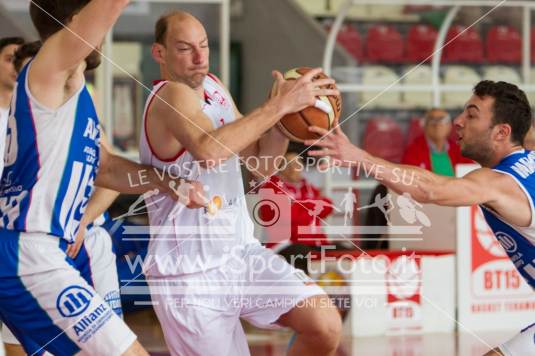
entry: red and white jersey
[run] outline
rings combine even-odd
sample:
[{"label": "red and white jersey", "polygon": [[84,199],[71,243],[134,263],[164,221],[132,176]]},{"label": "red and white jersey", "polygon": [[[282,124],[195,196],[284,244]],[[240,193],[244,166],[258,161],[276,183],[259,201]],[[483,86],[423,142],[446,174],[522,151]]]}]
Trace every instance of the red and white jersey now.
[{"label": "red and white jersey", "polygon": [[[146,131],[147,127],[155,118],[147,119],[148,112],[157,94],[168,82],[164,81],[155,84],[146,104],[140,141],[140,158],[141,162],[159,169],[172,177],[180,177],[201,182],[205,188],[206,194],[217,208],[215,212],[209,209],[189,209],[166,194],[144,194],[151,226],[151,238],[147,255],[151,260],[145,260],[146,269],[145,273],[152,276],[165,276],[199,272],[222,265],[228,259],[233,247],[258,241],[253,237],[254,227],[247,209],[244,192],[239,157],[235,155],[208,168],[197,161],[187,150],[183,149],[173,158],[168,160],[160,159],[152,148],[155,143],[149,140]],[[231,97],[213,76],[209,75],[205,78],[203,85],[205,93],[204,100],[201,100],[202,110],[211,121],[215,129],[236,120]],[[221,150],[227,150],[222,143]]]}]

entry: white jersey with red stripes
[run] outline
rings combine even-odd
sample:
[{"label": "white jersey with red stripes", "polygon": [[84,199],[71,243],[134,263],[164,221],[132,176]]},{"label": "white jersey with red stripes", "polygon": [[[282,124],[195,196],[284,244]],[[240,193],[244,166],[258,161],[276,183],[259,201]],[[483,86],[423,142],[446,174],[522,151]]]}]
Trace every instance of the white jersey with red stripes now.
[{"label": "white jersey with red stripes", "polygon": [[[144,116],[139,150],[141,162],[159,169],[173,177],[180,177],[201,182],[205,188],[206,195],[217,209],[188,209],[166,194],[146,194],[145,198],[151,226],[151,238],[145,268],[148,275],[155,276],[178,275],[203,271],[222,265],[231,257],[233,247],[257,242],[253,235],[254,227],[247,210],[239,158],[236,154],[228,159],[207,167],[196,160],[187,150],[183,149],[172,159],[162,159],[157,156],[152,148],[155,143],[149,140],[146,130],[154,118],[148,119],[147,115],[151,106],[157,98],[157,94],[168,82],[162,81],[156,83],[147,100]],[[214,128],[218,128],[235,120],[232,99],[224,88],[215,77],[209,74],[204,81],[204,100],[199,99],[202,110],[211,121]],[[221,143],[221,150],[227,150],[225,146]],[[177,120],[184,119],[177,113]]]}]

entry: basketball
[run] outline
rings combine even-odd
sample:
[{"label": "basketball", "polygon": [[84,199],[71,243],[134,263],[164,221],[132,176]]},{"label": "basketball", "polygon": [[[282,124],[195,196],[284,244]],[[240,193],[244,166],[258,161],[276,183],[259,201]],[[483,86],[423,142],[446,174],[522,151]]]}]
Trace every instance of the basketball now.
[{"label": "basketball", "polygon": [[[329,130],[337,123],[340,115],[342,102],[340,96],[322,96],[317,98],[318,101],[317,106],[321,105],[326,108],[331,108],[329,114],[315,106],[308,107],[299,112],[288,114],[283,117],[277,124],[279,128],[291,141],[302,142],[308,139],[313,139],[321,137],[317,134],[311,132],[307,129],[311,126],[317,126]],[[287,71],[284,75],[285,80],[294,80],[300,77],[313,68],[299,67]],[[315,80],[329,77],[322,73],[313,79]],[[336,86],[332,85],[329,87],[333,88]]]}]

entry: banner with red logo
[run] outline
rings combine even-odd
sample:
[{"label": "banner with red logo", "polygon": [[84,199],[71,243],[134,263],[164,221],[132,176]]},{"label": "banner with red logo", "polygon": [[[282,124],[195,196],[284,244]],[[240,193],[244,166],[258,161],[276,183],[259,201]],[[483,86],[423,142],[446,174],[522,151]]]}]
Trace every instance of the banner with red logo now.
[{"label": "banner with red logo", "polygon": [[417,256],[413,255],[403,255],[393,258],[385,275],[385,279],[387,290],[387,307],[389,327],[390,331],[419,330],[422,328],[422,316],[421,293],[422,278],[421,267],[421,256]]}]

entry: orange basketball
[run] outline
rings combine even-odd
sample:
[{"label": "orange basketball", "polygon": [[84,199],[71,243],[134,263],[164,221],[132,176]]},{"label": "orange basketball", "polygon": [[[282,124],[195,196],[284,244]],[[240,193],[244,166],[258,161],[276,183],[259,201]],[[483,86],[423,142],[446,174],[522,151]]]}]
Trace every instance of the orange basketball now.
[{"label": "orange basketball", "polygon": [[[321,96],[316,98],[319,102],[318,104],[331,109],[329,114],[314,106],[308,107],[299,112],[288,114],[283,117],[277,124],[280,129],[291,141],[302,142],[308,139],[313,139],[321,137],[307,129],[311,126],[317,126],[329,130],[337,123],[341,112],[342,101],[340,96]],[[294,80],[300,77],[312,69],[307,67],[300,67],[287,71],[284,75],[285,80]],[[313,78],[315,80],[329,77],[322,73]],[[335,88],[334,84],[327,87],[330,88]]]}]

